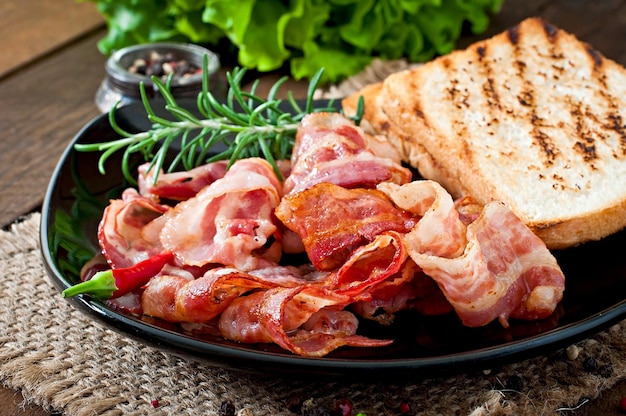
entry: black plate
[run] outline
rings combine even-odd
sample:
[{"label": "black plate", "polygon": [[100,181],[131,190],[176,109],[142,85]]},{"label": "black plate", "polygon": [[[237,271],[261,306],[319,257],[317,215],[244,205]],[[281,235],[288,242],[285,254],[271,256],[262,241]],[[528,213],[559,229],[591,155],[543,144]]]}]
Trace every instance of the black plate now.
[{"label": "black plate", "polygon": [[[147,344],[186,357],[205,361],[216,366],[264,372],[305,375],[334,375],[353,376],[366,375],[422,377],[472,371],[550,352],[582,339],[626,317],[626,261],[621,251],[626,247],[626,230],[605,239],[555,253],[566,276],[566,289],[563,301],[551,318],[537,322],[513,322],[508,330],[496,323],[480,328],[464,328],[453,314],[428,319],[411,312],[399,313],[393,325],[386,327],[366,322],[362,322],[359,333],[377,338],[392,338],[396,341],[389,347],[372,349],[362,348],[342,348],[323,358],[305,358],[293,355],[273,345],[246,345],[230,342],[218,336],[191,337],[165,322],[143,320],[121,314],[88,297],[79,296],[69,300],[74,306],[113,329]],[[106,166],[107,174],[103,176],[97,170],[98,153],[77,153],[73,148],[74,143],[91,143],[118,138],[110,126],[106,114],[95,119],[80,131],[65,151],[52,177],[45,197],[41,226],[41,250],[50,279],[61,291],[77,282],[80,266],[97,251],[96,227],[108,198],[116,197],[124,186],[118,158],[112,158]],[[118,123],[127,130],[145,130],[149,125],[142,107],[133,105],[117,110]]]}]

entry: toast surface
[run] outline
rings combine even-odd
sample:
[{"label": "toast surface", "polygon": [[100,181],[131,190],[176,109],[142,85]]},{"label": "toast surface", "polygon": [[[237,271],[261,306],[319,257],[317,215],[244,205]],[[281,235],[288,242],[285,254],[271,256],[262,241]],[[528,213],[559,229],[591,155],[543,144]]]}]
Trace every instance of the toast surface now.
[{"label": "toast surface", "polygon": [[[531,18],[494,37],[436,59],[417,68],[390,75],[382,84],[365,92],[367,127],[379,134],[385,134],[401,153],[404,160],[418,169],[425,178],[437,180],[456,198],[469,195],[483,204],[493,200],[503,201],[551,248],[564,248],[611,234],[626,226],[626,70],[571,35],[537,18]],[[350,108],[350,98],[344,101],[344,107]]]}]

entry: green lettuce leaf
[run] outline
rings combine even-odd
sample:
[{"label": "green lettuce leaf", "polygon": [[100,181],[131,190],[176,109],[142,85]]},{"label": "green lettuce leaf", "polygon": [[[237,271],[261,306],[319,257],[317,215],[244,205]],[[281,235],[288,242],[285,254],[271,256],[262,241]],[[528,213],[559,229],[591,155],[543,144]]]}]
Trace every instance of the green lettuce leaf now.
[{"label": "green lettuce leaf", "polygon": [[306,0],[298,0],[295,2],[295,9],[293,14],[285,26],[285,45],[293,49],[295,54],[299,50],[303,50],[305,43],[312,41],[329,19],[331,11],[331,4],[324,2],[314,2]]},{"label": "green lettuce leaf", "polygon": [[208,24],[213,25],[221,29],[234,45],[238,45],[242,43],[251,21],[252,13],[257,0],[243,0],[239,1],[225,0],[207,0],[203,14],[203,21]]},{"label": "green lettuce leaf", "polygon": [[356,73],[369,64],[373,58],[368,55],[356,55],[352,53],[348,53],[342,50],[330,48],[323,48],[314,42],[310,42],[304,45],[304,56],[297,58],[293,58],[290,62],[291,73],[295,79],[302,79],[310,76],[311,72],[323,67],[325,70],[324,74],[326,81],[335,82]]},{"label": "green lettuce leaf", "polygon": [[175,29],[179,31],[181,35],[185,36],[190,41],[193,43],[216,43],[225,36],[225,32],[218,27],[213,25],[207,25],[203,20],[203,10],[197,11],[190,11],[186,13],[179,13],[175,14],[176,18],[175,23]]},{"label": "green lettuce leaf", "polygon": [[503,0],[300,0],[76,0],[94,2],[107,21],[108,32],[97,46],[105,55],[123,47],[140,43],[176,40],[221,47],[228,42],[230,50],[236,50],[237,65],[260,71],[272,71],[287,64],[294,79],[311,78],[321,67],[325,68],[323,81],[335,82],[359,72],[376,57],[383,59],[405,58],[412,62],[421,62],[452,51],[466,26],[476,35],[486,30],[492,16],[500,11]]},{"label": "green lettuce leaf", "polygon": [[179,39],[183,38],[175,28],[171,17],[167,12],[167,2],[163,0],[100,0],[97,5],[100,12],[106,19],[108,27],[107,36],[100,41],[98,46],[101,51],[107,54],[128,45]]},{"label": "green lettuce leaf", "polygon": [[249,24],[244,37],[239,45],[239,63],[245,67],[250,68],[255,68],[261,71],[271,71],[277,69],[289,58],[290,54],[287,50],[284,43],[284,29],[290,17],[289,10],[282,3],[271,0],[257,0],[253,11],[255,18],[250,20]]}]

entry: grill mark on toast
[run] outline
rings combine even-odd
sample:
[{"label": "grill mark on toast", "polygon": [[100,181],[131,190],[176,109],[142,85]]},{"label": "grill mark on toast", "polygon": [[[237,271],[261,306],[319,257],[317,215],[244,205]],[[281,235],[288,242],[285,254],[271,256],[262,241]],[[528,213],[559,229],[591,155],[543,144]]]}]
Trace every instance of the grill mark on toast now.
[{"label": "grill mark on toast", "polygon": [[522,106],[529,107],[534,107],[534,97],[531,91],[522,91],[517,97],[518,101]]},{"label": "grill mark on toast", "polygon": [[[585,143],[578,141],[574,144],[574,149],[581,154],[585,162],[590,162],[597,159],[596,149],[595,144],[595,140],[590,137],[584,137],[582,138]],[[594,170],[597,170],[594,164],[590,163],[590,167]]]},{"label": "grill mark on toast", "polygon": [[469,134],[466,127],[463,122],[463,115],[465,111],[470,108],[469,100],[470,94],[468,87],[463,85],[460,79],[454,75],[462,71],[468,71],[464,66],[457,67],[453,60],[444,57],[441,61],[447,75],[447,84],[445,90],[448,94],[452,104],[448,116],[455,127],[453,130],[456,137],[454,141],[459,141],[461,153],[459,157],[468,160],[470,164],[473,156],[471,147],[468,142]]},{"label": "grill mark on toast", "polygon": [[[524,75],[526,71],[526,64],[523,60],[519,59],[514,59],[514,65],[517,70],[516,75],[522,80],[522,84],[523,88],[519,95],[516,97],[518,101],[522,106],[534,108],[535,104],[533,90],[528,88],[528,83],[523,81],[525,79]],[[519,52],[517,47],[514,47],[514,56],[518,56]]]},{"label": "grill mark on toast", "polygon": [[[467,88],[460,89],[459,86],[461,85],[459,79],[453,77],[449,79],[449,85],[446,89],[453,106],[459,110],[463,108],[469,108],[469,104],[468,100],[469,96],[469,92]],[[451,69],[453,65],[452,61],[448,57],[444,57],[441,62],[445,69],[448,74],[454,74],[456,70]]]},{"label": "grill mark on toast", "polygon": [[594,171],[596,168],[592,162],[598,158],[596,150],[595,140],[592,136],[591,132],[585,127],[585,122],[588,115],[583,114],[580,104],[573,104],[570,113],[575,122],[575,127],[577,135],[577,139],[573,147],[574,151],[581,155],[584,162],[588,164]]},{"label": "grill mark on toast", "polygon": [[614,131],[620,136],[620,148],[621,154],[615,154],[614,152],[614,157],[619,159],[620,158],[626,156],[626,126],[620,114],[618,114],[615,109],[615,112],[612,112],[607,115],[607,123],[604,124],[603,127]]},{"label": "grill mark on toast", "polygon": [[459,82],[458,79],[454,78],[450,80],[450,87],[447,88],[447,90],[449,97],[452,102],[455,102],[458,96],[458,86]]},{"label": "grill mark on toast", "polygon": [[534,140],[535,145],[540,149],[540,156],[545,166],[549,167],[554,164],[555,161],[560,154],[560,152],[549,135],[542,130],[543,119],[537,115],[534,107],[530,114],[530,120],[532,125],[531,134]]},{"label": "grill mark on toast", "polygon": [[424,115],[424,113],[422,107],[419,103],[416,103],[413,107],[413,113],[419,118],[423,120],[426,122]]},{"label": "grill mark on toast", "polygon": [[[526,75],[527,65],[524,61],[518,44],[519,40],[519,32],[513,47],[514,65],[517,70],[515,74],[521,82],[521,91],[516,98],[521,105],[530,109],[526,116],[532,125],[530,133],[535,145],[540,151],[540,155],[541,160],[546,167],[553,165],[559,153],[551,137],[542,130],[543,120],[537,113],[536,102],[536,92],[532,83]],[[543,24],[544,30],[552,42],[556,38],[556,33],[552,30],[554,27],[548,24]]]},{"label": "grill mark on toast", "polygon": [[[531,118],[533,126],[533,135],[536,142],[543,151],[544,163],[548,166],[553,165],[556,159],[561,153],[550,136],[540,129],[540,125],[542,121],[533,108],[533,114]],[[541,19],[543,29],[551,46],[548,55],[553,61],[561,61],[565,58],[565,54],[558,48],[559,34],[559,29],[555,26]],[[564,68],[554,63],[551,67],[560,75],[556,75],[556,78],[564,73]],[[553,175],[552,179],[560,183],[563,180],[557,175]],[[553,187],[557,186],[556,182]],[[560,186],[563,187],[562,183]]]},{"label": "grill mark on toast", "polygon": [[[487,48],[485,44],[477,46],[476,50],[477,58],[477,62],[486,79],[482,86],[482,90],[488,107],[493,108],[502,109],[499,95],[495,88],[495,82],[493,76],[493,70],[488,59],[484,59],[487,53]],[[491,114],[491,119],[495,119],[493,112]]]},{"label": "grill mark on toast", "polygon": [[[611,94],[610,89],[607,84],[606,75],[603,71],[604,67],[604,58],[600,53],[587,46],[586,49],[590,56],[594,62],[594,67],[593,74],[596,81],[600,84],[599,93],[606,102],[609,111],[605,116],[606,121],[600,127],[614,131],[619,137],[619,150],[614,149],[613,156],[618,159],[626,156],[626,126],[622,117],[619,111],[620,107],[615,96]],[[618,154],[615,153],[617,150]]]},{"label": "grill mark on toast", "polygon": [[626,156],[626,126],[620,112],[619,100],[611,93],[611,89],[608,87],[605,70],[605,61],[603,55],[588,44],[584,44],[585,50],[593,62],[593,69],[592,73],[595,80],[599,85],[598,91],[600,96],[604,99],[609,110],[605,117],[605,123],[597,122],[601,127],[605,129],[614,131],[619,137],[619,149],[613,149],[613,157],[619,158]]},{"label": "grill mark on toast", "polygon": [[[421,120],[426,128],[429,128],[430,126],[428,119],[425,115],[422,105],[420,100],[413,100],[413,105],[409,110],[407,107],[407,111],[411,111],[414,116]],[[418,85],[415,85],[415,80],[411,79],[409,84],[406,88],[410,91],[414,91],[418,89]]]},{"label": "grill mark on toast", "polygon": [[543,27],[544,31],[547,36],[549,41],[552,43],[556,42],[556,38],[557,38],[559,32],[556,26],[553,25],[541,19],[541,23]]},{"label": "grill mark on toast", "polygon": [[535,142],[543,152],[542,155],[544,158],[544,163],[548,166],[553,165],[556,159],[560,153],[556,147],[550,136],[543,131],[539,128],[542,119],[533,112],[531,119],[533,126],[532,134]]},{"label": "grill mark on toast", "polygon": [[594,62],[594,69],[597,69],[603,66],[603,58],[601,54],[596,50],[589,45],[585,43],[585,49],[590,57],[591,57],[593,62]]},{"label": "grill mark on toast", "polygon": [[507,30],[507,35],[509,40],[512,45],[517,45],[519,41],[519,24],[517,24]]}]

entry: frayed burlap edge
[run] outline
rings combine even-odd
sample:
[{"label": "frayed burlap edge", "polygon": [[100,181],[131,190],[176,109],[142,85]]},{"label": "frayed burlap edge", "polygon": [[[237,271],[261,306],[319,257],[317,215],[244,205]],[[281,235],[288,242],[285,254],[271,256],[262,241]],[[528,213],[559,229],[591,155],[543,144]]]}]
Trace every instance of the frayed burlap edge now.
[{"label": "frayed burlap edge", "polygon": [[315,92],[314,98],[337,99],[342,98],[360,90],[366,85],[375,83],[383,80],[393,73],[420,65],[419,63],[410,63],[404,59],[385,61],[377,58],[360,73],[343,81],[337,85],[332,85],[324,89],[320,89]]}]

